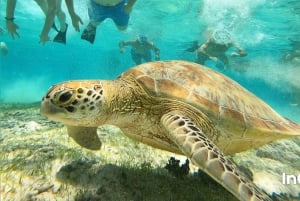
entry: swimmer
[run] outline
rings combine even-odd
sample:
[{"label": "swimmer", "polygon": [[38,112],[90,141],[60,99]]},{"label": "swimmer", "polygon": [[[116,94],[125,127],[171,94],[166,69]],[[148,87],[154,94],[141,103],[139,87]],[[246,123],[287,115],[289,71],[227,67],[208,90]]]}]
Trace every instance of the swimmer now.
[{"label": "swimmer", "polygon": [[0,50],[2,55],[7,55],[8,53],[8,49],[6,43],[2,41],[1,43],[0,41]]},{"label": "swimmer", "polygon": [[125,46],[130,46],[132,47],[131,52],[131,57],[134,62],[138,65],[142,63],[142,59],[143,60],[146,62],[148,62],[152,60],[151,55],[151,50],[153,50],[155,54],[155,60],[160,60],[160,52],[159,48],[156,47],[153,42],[148,41],[147,37],[143,35],[139,35],[136,40],[130,41],[121,41],[119,44],[120,52],[123,53],[125,52]]},{"label": "swimmer", "polygon": [[219,68],[224,69],[229,63],[229,61],[225,53],[228,50],[232,47],[236,48],[238,51],[236,52],[232,52],[231,55],[233,57],[242,57],[247,56],[247,55],[246,51],[234,42],[233,42],[229,32],[226,30],[221,29],[223,30],[216,30],[212,35],[212,36],[207,39],[196,51],[196,62],[202,64],[204,64],[207,60],[211,60],[216,62],[216,66]]},{"label": "swimmer", "polygon": [[83,32],[81,36],[81,39],[86,40],[92,44],[93,44],[95,39],[96,33],[96,29],[99,24],[107,18],[111,18],[112,19],[119,30],[124,30],[127,28],[129,20],[129,15],[136,1],[137,0],[88,0],[88,13],[90,20],[89,24],[88,25]]}]

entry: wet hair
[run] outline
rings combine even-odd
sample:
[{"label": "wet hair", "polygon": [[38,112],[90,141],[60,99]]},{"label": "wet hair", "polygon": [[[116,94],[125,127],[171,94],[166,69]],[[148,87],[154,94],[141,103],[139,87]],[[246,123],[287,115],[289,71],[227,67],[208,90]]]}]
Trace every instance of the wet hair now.
[{"label": "wet hair", "polygon": [[225,29],[218,29],[220,30],[216,30],[214,31],[212,37],[213,35],[213,38],[217,44],[223,44],[225,45],[231,43],[232,41],[230,33]]}]

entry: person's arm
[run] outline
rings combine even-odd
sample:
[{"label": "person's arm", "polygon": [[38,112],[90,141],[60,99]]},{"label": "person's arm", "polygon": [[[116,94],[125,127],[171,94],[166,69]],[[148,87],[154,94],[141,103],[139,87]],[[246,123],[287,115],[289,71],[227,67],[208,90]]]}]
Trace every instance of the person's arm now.
[{"label": "person's arm", "polygon": [[129,14],[132,10],[133,7],[136,1],[137,0],[130,0],[125,4],[124,8],[126,13]]},{"label": "person's arm", "polygon": [[247,56],[247,52],[242,48],[238,45],[237,44],[233,44],[233,48],[234,46],[238,51],[239,52],[235,52],[231,53],[231,56],[234,57],[243,57]]},{"label": "person's arm", "polygon": [[160,60],[160,49],[156,47],[152,42],[151,45],[155,55],[155,59],[156,61]]},{"label": "person's arm", "polygon": [[47,0],[48,6],[48,8],[44,24],[43,28],[40,35],[40,43],[44,44],[48,41],[50,40],[48,34],[53,25],[55,16],[56,8],[56,0]]},{"label": "person's arm", "polygon": [[16,0],[7,0],[6,15],[6,19],[10,18],[10,19],[14,18],[14,14],[16,5]]},{"label": "person's arm", "polygon": [[73,0],[65,0],[66,5],[70,16],[72,21],[72,24],[75,29],[75,30],[79,32],[80,31],[79,26],[79,22],[82,26],[83,22],[82,19],[77,15],[74,9],[74,5]]},{"label": "person's arm", "polygon": [[17,30],[19,28],[17,24],[14,23],[14,14],[17,0],[7,0],[6,13],[6,18],[5,16],[6,23],[6,27],[8,31],[11,35],[14,40],[14,35],[15,35],[19,37]]},{"label": "person's arm", "polygon": [[206,49],[209,44],[209,43],[213,42],[211,40],[213,39],[209,39],[205,41],[205,43],[200,46],[196,52],[196,57],[198,56],[198,52],[199,52],[205,55],[210,59],[214,61],[217,61],[218,59],[218,58],[211,55],[206,52]]},{"label": "person's arm", "polygon": [[209,56],[206,51],[206,49],[209,43],[210,43],[210,39],[209,39],[204,42],[206,43],[204,43],[199,47],[197,51],[200,52],[209,57]]},{"label": "person's arm", "polygon": [[124,53],[125,51],[125,46],[129,46],[127,45],[131,46],[137,41],[120,41],[119,44],[119,48],[121,53]]}]

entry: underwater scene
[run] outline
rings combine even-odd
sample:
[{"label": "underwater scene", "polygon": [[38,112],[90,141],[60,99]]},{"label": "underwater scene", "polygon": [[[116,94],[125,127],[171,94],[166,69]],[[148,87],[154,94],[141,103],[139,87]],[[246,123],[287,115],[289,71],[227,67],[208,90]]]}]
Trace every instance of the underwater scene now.
[{"label": "underwater scene", "polygon": [[300,1],[294,0],[153,0],[149,1],[129,0],[58,0],[54,1],[38,0],[30,1],[0,0],[0,201],[66,201],[234,201],[300,200]]}]

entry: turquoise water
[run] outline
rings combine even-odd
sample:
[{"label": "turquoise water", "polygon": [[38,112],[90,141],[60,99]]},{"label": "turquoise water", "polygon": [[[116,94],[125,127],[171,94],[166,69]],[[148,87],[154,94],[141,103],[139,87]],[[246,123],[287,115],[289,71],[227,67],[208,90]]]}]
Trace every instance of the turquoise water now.
[{"label": "turquoise water", "polygon": [[[69,28],[67,35],[67,45],[49,42],[44,46],[38,43],[40,30],[44,21],[44,15],[34,1],[19,1],[15,13],[16,22],[20,27],[19,32],[20,38],[13,40],[6,31],[0,37],[0,41],[4,41],[10,50],[7,56],[0,55],[0,96],[1,102],[12,102],[25,103],[39,101],[50,86],[58,82],[71,79],[114,79],[122,72],[134,65],[130,57],[130,51],[128,47],[125,54],[120,54],[117,43],[121,40],[129,40],[135,38],[139,34],[145,34],[161,49],[161,60],[180,59],[194,61],[194,54],[186,51],[192,41],[197,40],[201,43],[205,40],[207,32],[219,28],[227,28],[234,38],[248,52],[248,56],[243,58],[229,58],[231,67],[237,70],[226,70],[222,72],[234,79],[261,98],[283,115],[300,123],[300,106],[295,104],[300,99],[299,95],[295,99],[295,94],[300,88],[300,64],[283,59],[286,54],[300,47],[292,46],[292,41],[299,41],[300,25],[300,1],[294,0],[246,0],[242,1],[228,0],[201,1],[197,0],[154,0],[150,1],[137,1],[131,15],[130,22],[127,31],[119,32],[109,18],[98,27],[96,40],[93,45],[80,39],[81,33],[75,32],[68,17]],[[84,21],[81,31],[88,25],[88,18],[86,2],[75,0],[75,9]],[[5,28],[5,13],[6,1],[0,0],[0,26]],[[212,62],[208,62],[207,65],[217,70]],[[49,35],[52,39],[56,33],[52,30]]]}]

